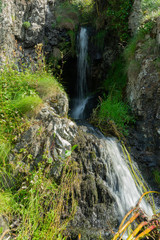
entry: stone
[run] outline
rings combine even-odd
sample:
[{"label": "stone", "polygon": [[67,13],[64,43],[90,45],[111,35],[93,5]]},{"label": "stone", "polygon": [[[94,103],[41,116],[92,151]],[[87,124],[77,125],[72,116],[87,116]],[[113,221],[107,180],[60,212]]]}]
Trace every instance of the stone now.
[{"label": "stone", "polygon": [[[137,42],[136,50],[135,52],[133,61],[137,62],[139,67],[137,68],[131,65],[128,69],[128,81],[126,90],[128,99],[131,106],[133,112],[136,117],[136,123],[132,129],[131,127],[128,139],[129,143],[131,147],[131,153],[134,158],[138,163],[140,168],[144,175],[146,181],[150,182],[150,178],[154,180],[154,176],[151,170],[156,170],[160,163],[160,130],[160,109],[159,105],[160,99],[160,84],[159,63],[160,29],[160,17],[154,19],[155,23],[154,27],[144,38],[144,39]],[[140,0],[135,0],[130,18],[129,19],[129,25],[131,29],[133,35],[136,34],[140,21],[141,17],[141,13]],[[152,189],[159,188],[154,181],[151,181]]]},{"label": "stone", "polygon": [[132,35],[136,34],[137,31],[141,20],[142,18],[141,2],[141,0],[135,0],[133,4],[132,11],[129,17],[129,28],[131,31]]},{"label": "stone", "polygon": [[[41,109],[32,123],[30,127],[21,137],[12,152],[9,161],[16,164],[16,160],[22,164],[17,164],[15,174],[19,173],[26,174],[29,170],[27,166],[28,160],[28,155],[32,156],[30,166],[32,170],[39,162],[45,161],[47,165],[47,159],[52,160],[50,175],[58,182],[60,178],[65,158],[66,150],[71,151],[73,145],[77,145],[76,149],[71,153],[72,160],[78,163],[79,172],[82,174],[82,179],[80,187],[80,190],[75,189],[75,196],[78,202],[78,209],[73,220],[68,228],[73,240],[77,238],[78,233],[82,233],[82,239],[95,239],[101,234],[106,239],[110,239],[109,235],[110,223],[114,229],[118,223],[115,202],[107,188],[106,181],[106,171],[107,173],[106,164],[107,155],[105,148],[103,137],[91,127],[87,125],[79,126],[65,116],[66,112],[66,108],[64,108],[59,111],[52,102],[48,100]],[[61,112],[61,116],[57,114]]]},{"label": "stone", "polygon": [[68,98],[66,94],[67,93],[61,92],[59,93],[57,93],[56,96],[53,96],[47,100],[47,101],[52,108],[53,108],[56,113],[57,114],[62,117],[67,116],[69,108]]},{"label": "stone", "polygon": [[[45,46],[44,49],[47,52],[52,52],[53,47],[57,46],[59,40],[60,30],[55,29],[52,25],[57,21],[54,14],[55,6],[55,0],[50,1],[46,0],[35,0],[31,1],[25,0],[19,1],[21,0],[9,0],[11,1],[3,0],[2,13],[0,13],[0,30],[1,28],[0,41],[1,46],[0,53],[0,63],[7,61],[7,55],[11,59],[13,58],[13,54],[18,59],[24,56],[26,57],[30,55],[34,60],[35,56],[35,45],[41,43]],[[30,27],[26,28],[23,25],[24,21],[30,23]]]}]

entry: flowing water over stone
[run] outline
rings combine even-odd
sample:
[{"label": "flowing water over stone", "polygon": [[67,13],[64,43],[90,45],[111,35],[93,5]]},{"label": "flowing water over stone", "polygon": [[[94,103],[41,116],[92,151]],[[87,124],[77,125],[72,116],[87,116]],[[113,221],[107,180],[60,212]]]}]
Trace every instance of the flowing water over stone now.
[{"label": "flowing water over stone", "polygon": [[[96,137],[100,138],[99,152],[100,150],[100,157],[103,161],[105,166],[106,172],[105,183],[108,190],[112,196],[115,200],[117,207],[117,211],[119,220],[121,220],[130,209],[136,205],[143,192],[143,189],[138,189],[128,166],[130,165],[127,156],[125,156],[121,145],[116,138],[106,137],[98,130],[90,126],[87,131],[91,133]],[[148,215],[152,217],[153,212],[151,207],[143,198],[140,204],[141,209]],[[132,162],[133,166],[134,169],[134,162]]]},{"label": "flowing water over stone", "polygon": [[[124,155],[121,144],[116,142],[118,141],[113,138],[106,138],[97,130],[90,126],[86,126],[88,132],[92,134],[100,140],[102,146],[98,146],[100,153],[100,158],[104,165],[106,170],[105,179],[104,183],[106,187],[114,199],[117,205],[117,211],[119,220],[121,220],[130,209],[135,206],[139,199],[143,191],[139,192],[139,191],[134,181],[131,173],[129,169]],[[87,104],[91,97],[87,97],[87,83],[86,79],[87,63],[88,41],[88,36],[86,28],[81,28],[80,33],[78,39],[78,48],[79,56],[78,54],[77,75],[77,97],[74,101],[74,105],[72,112],[72,117],[75,119],[85,119],[85,109]],[[140,206],[147,214],[151,216],[153,214],[151,206],[143,199]],[[82,123],[83,126],[83,120]]]},{"label": "flowing water over stone", "polygon": [[[128,211],[133,207],[135,206],[139,199],[142,194],[139,191],[128,168],[126,161],[124,155],[121,145],[117,143],[115,139],[111,138],[106,138],[106,150],[108,153],[109,157],[109,161],[106,163],[108,167],[107,170],[107,180],[106,182],[110,191],[116,202],[118,206],[118,210],[120,215],[120,218],[123,218]],[[141,203],[140,204],[141,209],[143,209],[145,213],[152,217],[153,213],[151,206],[143,199]]]},{"label": "flowing water over stone", "polygon": [[83,119],[85,118],[85,114],[84,114],[86,106],[90,97],[87,96],[88,91],[87,90],[87,83],[86,79],[87,67],[87,63],[88,45],[88,38],[87,29],[82,27],[80,31],[80,33],[78,37],[78,53],[77,74],[77,86],[76,90],[77,92],[77,96],[75,100],[74,98],[73,109],[71,115],[74,119]]}]

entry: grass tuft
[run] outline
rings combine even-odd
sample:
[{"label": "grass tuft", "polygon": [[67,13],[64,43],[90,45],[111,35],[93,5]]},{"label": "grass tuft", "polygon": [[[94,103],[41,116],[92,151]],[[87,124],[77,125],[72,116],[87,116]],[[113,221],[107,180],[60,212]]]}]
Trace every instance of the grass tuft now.
[{"label": "grass tuft", "polygon": [[24,98],[18,99],[14,102],[14,106],[16,110],[17,109],[20,114],[26,114],[31,113],[29,114],[34,115],[40,107],[41,106],[43,101],[42,100],[39,96],[25,96]]}]

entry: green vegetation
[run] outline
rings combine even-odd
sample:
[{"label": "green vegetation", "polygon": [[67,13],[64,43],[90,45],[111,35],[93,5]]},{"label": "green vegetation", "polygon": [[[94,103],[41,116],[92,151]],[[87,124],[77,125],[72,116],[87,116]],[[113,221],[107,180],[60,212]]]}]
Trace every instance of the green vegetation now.
[{"label": "green vegetation", "polygon": [[160,186],[160,171],[159,170],[155,170],[153,173],[154,177],[156,183]]},{"label": "green vegetation", "polygon": [[127,134],[127,125],[132,119],[132,118],[129,114],[129,107],[122,101],[117,100],[115,95],[115,97],[108,96],[108,98],[104,99],[102,102],[100,106],[100,110],[99,111],[98,116],[101,121],[105,121],[106,120],[111,123],[111,121],[114,122],[118,130],[124,134]]},{"label": "green vegetation", "polygon": [[67,32],[70,37],[71,45],[70,49],[71,49],[72,56],[75,56],[76,50],[75,52],[76,46],[76,32],[71,30],[70,30]]},{"label": "green vegetation", "polygon": [[2,11],[2,0],[0,0],[0,14]]},{"label": "green vegetation", "polygon": [[128,39],[129,38],[128,21],[129,14],[133,3],[133,0],[129,0],[123,1],[124,0],[117,1],[110,0],[105,3],[106,4],[101,4],[98,0],[96,5],[97,13],[97,17],[95,23],[97,29],[103,29],[107,24],[107,29],[106,31],[113,36],[117,38],[120,42],[125,43]]},{"label": "green vegetation", "polygon": [[134,122],[134,119],[129,112],[129,108],[128,104],[123,101],[123,92],[126,85],[127,77],[124,70],[125,66],[125,64],[123,58],[121,57],[115,61],[108,73],[107,77],[102,86],[106,93],[100,103],[99,107],[93,115],[91,119],[91,122],[101,129],[105,134],[113,134],[119,137],[121,136],[119,135],[127,135],[127,127],[130,122]]},{"label": "green vegetation", "polygon": [[[66,238],[63,236],[67,235],[66,228],[69,222],[73,217],[75,213],[77,204],[73,197],[74,186],[78,187],[79,183],[79,178],[76,171],[76,163],[72,161],[69,154],[65,161],[60,183],[56,184],[54,180],[50,175],[51,163],[46,164],[46,161],[39,163],[39,164],[36,170],[31,171],[28,164],[28,172],[21,173],[20,185],[17,190],[17,186],[12,188],[6,188],[0,191],[0,214],[9,217],[11,224],[15,216],[20,222],[14,230],[14,234],[16,234],[16,239],[20,240],[23,239],[36,239],[34,240],[44,239],[48,240],[53,239],[65,240]],[[12,235],[12,228],[11,233]]]},{"label": "green vegetation", "polygon": [[116,1],[109,0],[109,4],[108,6],[105,14],[107,19],[108,24],[110,29],[114,31],[117,36],[119,37],[120,41],[127,41],[129,37],[128,26],[128,19],[129,15],[133,2],[134,1],[130,0],[122,1],[124,0]]},{"label": "green vegetation", "polygon": [[[136,59],[135,61],[135,55],[137,48],[144,55],[148,54],[152,54],[154,53],[155,45],[155,40],[152,36],[151,32],[155,25],[155,19],[152,17],[156,15],[156,14],[158,10],[158,5],[160,8],[160,1],[158,0],[153,1],[147,0],[143,0],[141,1],[142,13],[143,13],[139,28],[137,32],[134,37],[132,37],[125,49],[124,53],[124,57],[126,61],[126,71],[131,73],[131,74],[136,76],[136,75],[139,71],[142,59]],[[140,45],[138,47],[138,43],[139,41]],[[144,36],[148,35],[148,37],[147,38]]]},{"label": "green vegetation", "polygon": [[67,1],[64,2],[59,4],[58,4],[56,8],[56,17],[57,27],[62,28],[64,28],[68,30],[74,30],[79,21],[79,12],[76,6]]},{"label": "green vegetation", "polygon": [[105,42],[106,32],[104,29],[103,30],[99,30],[95,36],[94,35],[93,41],[94,41],[96,46],[97,46],[99,50],[103,51]]},{"label": "green vegetation", "polygon": [[20,72],[14,68],[6,66],[2,71],[0,77],[0,92],[1,96],[0,101],[1,106],[0,113],[1,119],[0,117],[1,130],[0,135],[0,139],[4,139],[13,140],[13,136],[15,137],[17,131],[20,130],[20,126],[24,124],[24,118],[23,114],[33,115],[42,104],[43,100],[44,99],[52,94],[53,95],[63,90],[61,86],[57,81],[51,74],[44,71],[38,72],[40,71],[32,72],[27,70]]},{"label": "green vegetation", "polygon": [[26,29],[29,29],[30,25],[31,26],[30,22],[27,22],[27,21],[23,23],[23,27]]},{"label": "green vegetation", "polygon": [[[53,160],[46,158],[46,155],[42,153],[43,159],[39,164],[33,164],[33,157],[27,149],[22,149],[15,156],[14,161],[9,162],[8,156],[15,143],[19,137],[31,124],[32,120],[38,111],[42,106],[45,99],[58,94],[64,91],[61,85],[55,77],[50,73],[45,70],[43,55],[41,53],[42,45],[36,46],[37,60],[37,65],[26,66],[25,64],[22,64],[20,72],[16,64],[11,63],[1,67],[0,80],[0,167],[0,215],[6,216],[9,221],[9,224],[13,222],[15,218],[20,221],[14,230],[14,235],[16,235],[16,239],[36,239],[34,240],[44,239],[48,240],[52,239],[65,240],[67,235],[67,225],[73,217],[75,213],[77,204],[74,198],[74,187],[78,188],[80,182],[80,178],[77,173],[77,164],[71,160],[71,154],[75,147],[70,151],[66,152],[65,161],[63,156],[63,169],[61,175],[61,180],[56,182],[50,174],[53,164]],[[27,159],[24,164],[22,160],[23,155]],[[11,228],[10,234],[13,233]]]},{"label": "green vegetation", "polygon": [[154,12],[160,11],[158,9],[160,6],[160,0],[142,0],[141,3],[141,4],[143,15],[148,15],[153,13]]},{"label": "green vegetation", "polygon": [[[146,213],[141,210],[139,206],[141,202],[143,197],[149,194],[154,194],[152,193],[160,194],[160,192],[154,191],[149,191],[142,194],[138,202],[135,207],[130,210],[124,217],[120,225],[117,233],[115,234],[114,235],[113,240],[122,239],[122,238],[126,231],[127,231],[128,235],[128,238],[126,239],[130,240],[134,239],[139,240],[146,237],[146,238],[157,239],[159,238],[159,229],[160,225],[159,220],[159,214],[156,214],[154,215],[150,218],[146,218]],[[131,224],[134,223],[133,225]]]}]

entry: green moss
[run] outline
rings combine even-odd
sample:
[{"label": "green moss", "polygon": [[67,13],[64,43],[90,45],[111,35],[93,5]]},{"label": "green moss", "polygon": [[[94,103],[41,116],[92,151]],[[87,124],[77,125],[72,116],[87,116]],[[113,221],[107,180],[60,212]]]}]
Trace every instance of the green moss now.
[{"label": "green moss", "polygon": [[30,25],[31,26],[30,22],[27,22],[27,21],[23,23],[23,27],[26,29],[29,29]]}]

